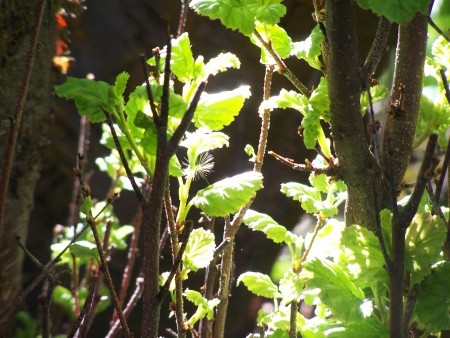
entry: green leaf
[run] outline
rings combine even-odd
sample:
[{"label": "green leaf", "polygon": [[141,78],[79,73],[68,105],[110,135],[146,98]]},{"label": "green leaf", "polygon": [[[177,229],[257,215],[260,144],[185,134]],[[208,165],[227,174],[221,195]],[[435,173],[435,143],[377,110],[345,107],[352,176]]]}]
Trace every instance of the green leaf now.
[{"label": "green leaf", "polygon": [[419,328],[426,328],[432,332],[429,333],[437,333],[441,330],[450,330],[450,262],[442,262],[433,267],[431,274],[426,277],[419,286],[418,294],[413,316],[413,320],[416,320],[419,324]]},{"label": "green leaf", "polygon": [[393,216],[392,212],[387,209],[383,209],[380,213],[380,219],[382,231],[383,236],[387,251],[390,256],[392,253],[392,222]]},{"label": "green leaf", "polygon": [[213,132],[206,130],[199,129],[192,133],[186,132],[184,140],[180,144],[180,146],[187,148],[188,160],[190,164],[196,164],[197,159],[201,153],[207,152],[214,149],[221,148],[229,145],[229,137],[225,134],[221,132]]},{"label": "green leaf", "polygon": [[98,258],[98,253],[97,248],[95,244],[88,241],[79,241],[70,245],[69,248],[70,251],[73,255],[86,261],[87,260],[92,258],[97,260]]},{"label": "green leaf", "polygon": [[297,201],[301,202],[301,206],[305,211],[307,213],[311,213],[313,214],[318,212],[318,211],[315,205],[315,201],[321,201],[321,196],[320,192],[316,189],[312,187],[302,184],[295,182],[286,183],[281,185],[281,192],[287,196],[292,198]]},{"label": "green leaf", "polygon": [[207,16],[211,19],[220,19],[223,25],[234,30],[236,29],[245,35],[249,35],[253,32],[255,25],[255,20],[274,25],[279,22],[280,18],[285,15],[286,9],[284,5],[280,4],[281,0],[246,0],[242,1],[238,0],[192,0],[189,5],[199,14]]},{"label": "green leaf", "polygon": [[123,96],[126,89],[126,86],[130,76],[127,72],[121,72],[116,78],[116,80],[114,86],[114,92],[116,96],[117,99],[120,99],[121,103],[123,103]]},{"label": "green leaf", "polygon": [[411,0],[407,1],[389,0],[356,0],[357,4],[364,9],[369,9],[379,16],[385,16],[389,21],[401,24],[404,24],[412,20],[417,12],[424,14],[428,12],[429,8],[430,0]]},{"label": "green leaf", "polygon": [[242,282],[246,286],[249,291],[258,296],[274,299],[278,297],[279,295],[277,286],[271,281],[270,277],[264,274],[257,272],[245,272],[238,277],[237,284],[238,286]]},{"label": "green leaf", "polygon": [[380,283],[387,288],[388,284],[388,277],[387,272],[384,267],[385,263],[384,257],[380,248],[379,241],[375,234],[363,227],[356,225],[344,228],[341,239],[341,255],[339,259],[339,265],[350,274],[355,284],[362,288],[375,286]]},{"label": "green leaf", "polygon": [[304,285],[300,279],[299,274],[293,272],[292,270],[288,270],[281,279],[279,285],[279,289],[281,294],[282,300],[282,305],[287,305],[294,300],[299,300],[303,289]]},{"label": "green leaf", "polygon": [[[372,104],[381,101],[386,98],[386,96],[388,92],[387,87],[386,87],[382,85],[376,85],[372,87],[371,86],[370,91],[372,99]],[[367,91],[362,91],[360,101],[361,113],[363,117],[367,109],[369,109],[370,105],[369,97],[368,96]]]},{"label": "green leaf", "polygon": [[258,190],[262,188],[262,174],[253,171],[249,171],[217,182],[198,192],[191,202],[198,208],[210,216],[223,217],[229,214],[236,212],[253,198]]},{"label": "green leaf", "polygon": [[189,319],[187,323],[189,327],[193,327],[197,321],[205,317],[209,320],[213,319],[214,313],[214,309],[220,302],[220,300],[216,298],[209,300],[205,299],[199,292],[192,290],[187,289],[183,294],[186,298],[188,300],[198,307],[194,315]]},{"label": "green leaf", "polygon": [[64,313],[68,315],[71,319],[75,317],[74,308],[74,298],[72,292],[68,289],[60,285],[56,285],[54,289],[53,290],[53,295],[52,300],[54,303],[59,305],[63,309]]},{"label": "green leaf", "polygon": [[441,34],[435,41],[432,46],[432,47],[431,51],[435,61],[440,65],[446,70],[449,71],[450,69],[450,44]]},{"label": "green leaf", "polygon": [[189,237],[183,257],[183,266],[188,269],[192,271],[197,271],[198,269],[207,267],[210,262],[213,258],[215,247],[215,239],[214,235],[211,231],[200,228],[192,231]]},{"label": "green leaf", "polygon": [[360,308],[363,302],[364,297],[364,292],[353,283],[345,272],[336,264],[328,260],[323,260],[315,259],[304,263],[304,268],[301,273],[302,281],[310,288],[316,288],[320,289],[319,296],[320,300],[330,309],[335,319],[350,323],[359,321],[364,317]]},{"label": "green leaf", "polygon": [[304,107],[307,106],[308,102],[307,98],[299,93],[294,91],[288,91],[282,88],[279,95],[273,96],[268,100],[264,102],[261,108],[270,108],[268,109],[280,108],[284,109],[291,108],[296,110],[300,112],[304,115]]},{"label": "green leaf", "polygon": [[90,213],[92,206],[92,200],[91,196],[87,196],[83,201],[80,207],[80,212],[84,213],[83,214],[87,215]]},{"label": "green leaf", "polygon": [[126,237],[133,233],[134,231],[134,227],[130,225],[124,225],[120,227],[116,229],[115,229],[111,232],[110,243],[115,245],[117,249],[122,250],[126,249],[127,247],[127,242],[125,241]]},{"label": "green leaf", "polygon": [[426,206],[425,212],[416,214],[411,224],[408,228],[406,234],[405,263],[405,269],[411,273],[411,284],[419,284],[430,272],[432,265],[441,259],[441,250],[446,237],[447,231],[446,227],[442,221],[436,214],[434,217]]},{"label": "green leaf", "polygon": [[321,77],[319,84],[311,94],[310,99],[309,97],[309,102],[315,111],[319,113],[321,118],[328,122],[329,122],[331,117],[329,108],[330,102],[328,95],[328,86],[327,81],[325,77]]},{"label": "green leaf", "polygon": [[329,334],[326,335],[326,337],[333,338],[338,338],[359,337],[364,332],[364,338],[389,338],[389,333],[387,327],[382,323],[378,320],[371,317],[365,317],[361,321],[349,324],[342,327],[336,327],[331,330]]},{"label": "green leaf", "polygon": [[303,59],[312,67],[319,70],[321,69],[321,63],[319,59],[321,52],[321,45],[324,38],[322,31],[320,29],[319,25],[316,25],[312,31],[309,37],[303,41],[294,43],[294,49],[292,50],[292,54],[295,54],[298,59]]},{"label": "green leaf", "polygon": [[251,162],[255,162],[256,160],[256,155],[255,150],[250,144],[246,144],[245,149],[244,147],[244,152],[250,157],[249,160]]},{"label": "green leaf", "polygon": [[[293,47],[292,41],[291,39],[285,30],[277,25],[269,25],[260,23],[256,25],[256,29],[262,37],[266,42],[270,42],[272,47],[282,60],[290,56]],[[256,45],[261,48],[261,64],[276,64],[276,62],[267,50],[266,50],[258,39],[252,36],[251,41]]]},{"label": "green leaf", "polygon": [[172,39],[171,69],[173,73],[181,82],[185,83],[194,79],[194,68],[195,64],[190,44],[188,33],[185,32],[175,39]]},{"label": "green leaf", "polygon": [[[341,250],[339,246],[341,238],[342,232],[345,228],[345,223],[337,220],[331,217],[322,228],[318,232],[315,238],[311,249],[309,252],[307,259],[311,260],[314,258],[319,258],[323,259],[331,257],[336,261],[341,253]],[[308,233],[305,237],[305,247],[308,247],[312,238],[312,233]]]},{"label": "green leaf", "polygon": [[228,125],[232,122],[242,108],[245,100],[251,95],[249,86],[242,86],[231,91],[226,91],[214,94],[203,93],[198,106],[195,112],[193,120],[196,127],[199,128],[205,127],[211,130],[219,130]]},{"label": "green leaf", "polygon": [[113,113],[115,104],[115,99],[110,97],[110,92],[114,87],[105,82],[86,79],[79,79],[71,77],[67,77],[66,82],[61,85],[55,87],[56,94],[62,98],[75,100],[75,103],[78,111],[81,116],[87,116],[90,122],[94,123],[99,122],[103,122],[106,118],[102,108],[111,113]]},{"label": "green leaf", "polygon": [[250,229],[262,231],[267,237],[276,243],[295,243],[297,236],[286,229],[284,226],[280,225],[269,216],[265,214],[257,212],[253,210],[248,209],[244,216],[243,221]]},{"label": "green leaf", "polygon": [[221,53],[216,57],[211,59],[206,63],[205,68],[206,73],[210,75],[216,75],[220,72],[223,72],[229,68],[233,68],[240,69],[240,62],[236,55],[229,53]]}]

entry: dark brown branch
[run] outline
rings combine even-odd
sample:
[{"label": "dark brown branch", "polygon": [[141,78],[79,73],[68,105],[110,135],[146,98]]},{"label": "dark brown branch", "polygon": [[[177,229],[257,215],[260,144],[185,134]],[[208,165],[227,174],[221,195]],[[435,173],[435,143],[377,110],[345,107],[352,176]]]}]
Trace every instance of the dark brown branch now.
[{"label": "dark brown branch", "polygon": [[410,291],[407,297],[404,308],[404,315],[403,332],[403,336],[408,338],[409,334],[409,327],[410,323],[414,310],[417,298],[419,285],[415,284]]},{"label": "dark brown branch", "polygon": [[[328,0],[326,13],[327,35],[330,54],[326,65],[331,115],[331,124],[335,149],[339,162],[340,172],[348,188],[348,196],[345,217],[347,225],[359,224],[375,232],[376,213],[373,209],[374,203],[374,197],[372,189],[373,180],[378,180],[376,164],[368,148],[364,124],[360,111],[360,93],[364,83],[364,78],[359,59],[357,46],[356,23],[354,13],[354,2],[350,0],[340,0],[336,1]],[[349,129],[349,121],[353,123]]]},{"label": "dark brown branch", "polygon": [[102,110],[106,116],[106,120],[112,134],[115,145],[120,157],[128,178],[131,184],[137,198],[141,205],[145,204],[146,202],[141,190],[137,184],[129,166],[116,132],[112,121],[111,116],[106,110]]},{"label": "dark brown branch", "polygon": [[280,155],[270,150],[267,154],[273,156],[277,160],[281,162],[281,163],[290,167],[294,170],[308,172],[313,172],[316,174],[325,174],[328,176],[339,176],[339,168],[331,162],[329,166],[325,168],[317,168],[313,167],[311,163],[308,160],[307,164],[301,164],[295,163],[293,159],[287,158]]},{"label": "dark brown branch", "polygon": [[[103,249],[102,243],[100,240],[96,225],[96,223],[91,211],[89,210],[88,214],[85,220],[90,227],[97,247],[97,252],[98,252],[102,270],[105,277],[107,287],[109,289],[113,305],[118,314],[124,333],[125,337],[130,338],[132,337],[132,335],[122,311],[122,309],[116,294]],[[83,196],[85,198],[89,197],[89,192],[87,187],[84,182],[82,161],[80,161],[78,172],[77,174],[80,181],[80,185]]]},{"label": "dark brown branch", "polygon": [[379,21],[377,31],[373,42],[370,50],[364,63],[364,68],[365,76],[367,80],[372,76],[377,68],[380,61],[386,49],[386,46],[389,35],[391,24],[385,17],[381,17]]},{"label": "dark brown branch", "polygon": [[442,167],[438,182],[436,184],[436,188],[434,196],[434,199],[438,202],[439,202],[446,174],[450,159],[450,138],[449,138]]},{"label": "dark brown branch", "polygon": [[433,207],[433,212],[434,214],[439,216],[443,222],[443,224],[447,224],[448,222],[439,204],[438,200],[435,199],[435,193],[433,192],[433,188],[431,183],[429,180],[426,185],[426,190],[430,199],[431,203]]},{"label": "dark brown branch", "polygon": [[[151,86],[149,80],[149,72],[146,57],[145,55],[141,55],[141,59],[144,76],[149,104],[152,112],[153,118],[156,124],[159,123],[159,117],[158,112],[156,108],[153,95],[151,90]],[[159,49],[155,52],[159,53]]]},{"label": "dark brown branch", "polygon": [[[170,66],[172,45],[171,36],[168,37],[166,52],[166,56],[164,70],[164,79],[161,99],[160,106],[160,117],[159,126],[157,123],[157,127],[162,127],[167,128],[168,119],[169,113],[169,105],[170,85],[171,71]],[[164,137],[163,144],[165,144],[167,140]],[[162,148],[158,150],[163,150]]]},{"label": "dark brown branch", "polygon": [[5,149],[0,178],[0,236],[3,236],[3,228],[5,209],[6,207],[7,195],[16,146],[24,109],[26,99],[35,59],[35,54],[37,47],[42,21],[47,0],[40,0],[34,12],[34,24],[29,45],[20,87],[15,109],[14,114],[11,118],[11,124]]},{"label": "dark brown branch", "polygon": [[[136,281],[136,288],[131,297],[127,305],[124,310],[124,317],[128,317],[132,310],[134,309],[142,295],[143,291],[143,286],[144,282],[142,277],[138,277]],[[111,328],[106,337],[107,338],[111,338],[116,336],[119,332],[121,328],[120,321],[116,320],[114,324]]]},{"label": "dark brown branch", "polygon": [[43,299],[43,303],[42,308],[43,308],[42,321],[42,337],[44,338],[48,338],[52,336],[50,335],[51,329],[51,322],[50,318],[51,302],[56,281],[54,279],[48,278],[48,288],[46,289],[46,293]]},{"label": "dark brown branch", "polygon": [[445,95],[448,103],[450,104],[450,90],[449,85],[445,71],[442,69],[440,69],[440,73],[443,84],[444,89],[445,91]]},{"label": "dark brown branch", "polygon": [[402,228],[405,229],[408,227],[417,211],[419,204],[426,187],[426,185],[432,177],[435,169],[439,161],[434,155],[437,143],[438,138],[437,134],[431,134],[427,145],[422,163],[417,179],[414,189],[407,204],[399,216],[399,222]]},{"label": "dark brown branch", "polygon": [[189,1],[190,0],[181,0],[181,5],[179,19],[177,31],[177,37],[181,35],[184,32],[186,24],[187,19],[187,15],[189,7],[188,5]]},{"label": "dark brown branch", "polygon": [[428,16],[427,19],[429,24],[442,36],[449,42],[450,42],[450,37],[441,29],[437,26],[430,16]]},{"label": "dark brown branch", "polygon": [[294,86],[300,93],[309,98],[310,93],[306,86],[298,79],[286,65],[280,57],[273,48],[270,42],[266,42],[256,29],[253,33],[267,51],[273,58],[277,64],[278,68],[278,72],[286,77]]},{"label": "dark brown branch", "polygon": [[156,298],[161,302],[163,301],[168,292],[170,287],[170,283],[171,283],[182,261],[182,257],[187,245],[188,240],[193,227],[192,222],[189,222],[189,226],[185,228],[184,232],[183,237],[180,241],[182,242],[176,258],[172,265],[172,268],[168,277],[164,284],[161,288],[159,293]]},{"label": "dark brown branch", "polygon": [[407,24],[400,25],[399,29],[394,74],[391,92],[391,110],[388,114],[384,129],[383,146],[383,164],[391,166],[387,168],[387,172],[392,173],[395,189],[399,190],[406,170],[408,166],[415,134],[419,111],[422,93],[424,66],[426,50],[427,36],[427,16],[422,14],[416,14],[413,20]]},{"label": "dark brown branch", "polygon": [[168,156],[171,157],[175,152],[178,147],[179,143],[186,132],[189,126],[194,115],[194,113],[199,103],[201,95],[205,89],[207,82],[203,81],[199,86],[187,110],[183,116],[181,121],[177,128],[170,139],[168,143],[167,150]]}]

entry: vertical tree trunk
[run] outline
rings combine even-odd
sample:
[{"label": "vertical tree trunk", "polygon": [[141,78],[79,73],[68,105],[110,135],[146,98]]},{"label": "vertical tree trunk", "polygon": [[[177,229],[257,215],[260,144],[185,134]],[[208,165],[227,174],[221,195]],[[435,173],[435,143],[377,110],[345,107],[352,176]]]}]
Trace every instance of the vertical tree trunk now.
[{"label": "vertical tree trunk", "polygon": [[353,1],[349,0],[328,0],[327,5],[326,27],[330,53],[327,64],[327,78],[328,82],[331,114],[331,123],[335,149],[338,156],[343,178],[348,188],[348,197],[345,215],[347,225],[357,224],[366,227],[371,230],[375,230],[375,213],[374,186],[375,172],[374,163],[368,149],[363,120],[361,115],[360,100],[360,95],[363,83],[362,65],[358,58]]},{"label": "vertical tree trunk", "polygon": [[[47,8],[44,15],[34,65],[15,153],[14,158],[6,203],[3,233],[0,238],[0,306],[4,308],[11,304],[20,292],[22,283],[22,265],[24,257],[15,240],[15,236],[20,236],[22,241],[26,241],[30,213],[33,206],[33,200],[35,185],[38,178],[41,165],[41,154],[47,142],[45,135],[48,123],[47,119],[51,108],[51,60],[54,54],[55,29],[54,14],[51,9]],[[3,162],[6,140],[15,107],[34,23],[35,0],[3,0],[0,4],[0,142],[0,162]],[[14,323],[13,318],[0,318],[0,333],[9,336]]]}]

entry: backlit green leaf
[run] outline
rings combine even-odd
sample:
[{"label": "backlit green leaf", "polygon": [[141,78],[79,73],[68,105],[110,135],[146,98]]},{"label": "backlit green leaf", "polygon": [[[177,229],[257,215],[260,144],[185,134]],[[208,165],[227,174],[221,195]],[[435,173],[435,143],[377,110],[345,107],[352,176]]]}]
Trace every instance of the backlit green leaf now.
[{"label": "backlit green leaf", "polygon": [[424,212],[416,214],[411,224],[408,228],[406,234],[405,263],[405,267],[407,271],[411,272],[411,281],[413,284],[420,283],[430,272],[431,267],[435,262],[440,260],[442,247],[446,237],[447,230],[441,219],[437,215],[432,216],[427,206]]},{"label": "backlit green leaf", "polygon": [[321,52],[321,46],[324,36],[318,24],[312,31],[309,37],[303,41],[299,42],[294,42],[294,48],[292,52],[296,57],[300,59],[304,59],[310,66],[316,69],[321,69],[321,63],[319,59]]},{"label": "backlit green leaf", "polygon": [[213,94],[203,93],[194,115],[193,121],[196,127],[199,128],[205,127],[211,130],[220,130],[225,126],[229,125],[239,113],[243,106],[245,99],[249,98],[251,94],[249,86],[242,86],[236,89]]},{"label": "backlit green leaf", "polygon": [[80,115],[88,117],[89,121],[93,123],[105,121],[106,118],[102,108],[113,114],[115,103],[115,98],[110,95],[111,89],[112,91],[114,87],[103,81],[95,81],[87,79],[80,79],[71,77],[67,77],[66,82],[60,85],[55,87],[56,94],[61,97],[67,99],[73,99]]},{"label": "backlit green leaf", "polygon": [[200,228],[192,231],[189,237],[183,257],[183,266],[188,269],[193,271],[197,271],[198,269],[207,267],[210,262],[213,258],[215,247],[215,239],[214,235],[211,231]]},{"label": "backlit green leaf", "polygon": [[281,0],[195,0],[191,0],[190,5],[198,14],[207,16],[211,19],[220,19],[223,25],[234,30],[235,28],[245,35],[249,35],[253,32],[255,25],[255,19],[265,23],[273,25],[279,22],[280,18],[285,15],[286,10],[285,6],[281,4]]},{"label": "backlit green leaf", "polygon": [[98,259],[98,253],[97,248],[95,244],[88,241],[79,241],[70,245],[69,248],[70,252],[75,256],[84,260],[91,259],[91,258]]},{"label": "backlit green leaf", "polygon": [[417,320],[420,328],[426,328],[432,332],[429,333],[437,333],[441,330],[450,330],[450,262],[441,262],[432,269],[431,274],[426,277],[422,282],[419,287],[416,305],[414,311],[413,320]]},{"label": "backlit green leaf", "polygon": [[171,68],[171,70],[180,81],[184,83],[190,81],[194,78],[194,66],[195,64],[190,44],[188,33],[185,32],[177,38],[172,40]]},{"label": "backlit green leaf", "polygon": [[300,279],[299,274],[295,273],[291,270],[288,270],[281,279],[279,285],[279,289],[282,296],[282,304],[287,305],[294,300],[299,300],[304,286]]},{"label": "backlit green leaf", "polygon": [[364,9],[369,9],[379,16],[385,16],[389,20],[396,23],[403,24],[408,22],[412,20],[417,12],[425,14],[428,12],[429,8],[430,0],[411,0],[407,1],[389,0],[356,0],[357,4]]},{"label": "backlit green leaf", "polygon": [[271,281],[270,277],[264,274],[257,272],[245,272],[238,277],[237,284],[238,286],[242,282],[247,288],[251,292],[256,295],[268,298],[273,299],[279,296],[278,289],[276,285]]},{"label": "backlit green leaf", "polygon": [[257,190],[262,189],[262,174],[253,171],[251,171],[228,178],[215,183],[202,190],[198,191],[196,196],[193,198],[192,203],[208,215],[211,216],[223,217],[229,214],[237,212],[242,207],[249,202],[251,198],[255,196]]},{"label": "backlit green leaf", "polygon": [[349,323],[361,320],[363,316],[360,308],[364,299],[364,292],[352,282],[347,274],[336,264],[328,260],[322,260],[316,259],[304,263],[304,268],[301,273],[302,281],[310,288],[320,288],[319,295],[320,300],[331,310],[335,319],[344,321]]},{"label": "backlit green leaf", "polygon": [[[256,27],[256,29],[263,39],[265,41],[271,44],[272,47],[281,59],[287,58],[291,53],[293,46],[291,39],[285,30],[277,25],[270,25],[259,23]],[[266,50],[258,39],[254,37],[250,40],[255,44],[261,48],[261,63],[266,64],[276,64],[276,62],[267,50]]]},{"label": "backlit green leaf", "polygon": [[295,243],[297,236],[291,232],[287,230],[284,226],[280,225],[269,216],[265,214],[261,213],[255,211],[250,209],[246,213],[244,217],[243,221],[250,229],[262,231],[267,237],[272,240],[276,243]]},{"label": "backlit green leaf", "polygon": [[216,57],[211,59],[206,63],[205,68],[206,73],[210,75],[216,75],[220,72],[223,72],[229,68],[236,68],[236,69],[240,68],[240,62],[236,55],[229,53],[221,53]]},{"label": "backlit green leaf", "polygon": [[363,227],[356,225],[344,228],[341,239],[341,255],[339,259],[339,265],[350,274],[354,283],[363,288],[369,286],[374,286],[379,283],[387,287],[388,283],[388,277],[387,272],[384,267],[385,263],[384,257],[381,251],[379,241],[375,234]]}]

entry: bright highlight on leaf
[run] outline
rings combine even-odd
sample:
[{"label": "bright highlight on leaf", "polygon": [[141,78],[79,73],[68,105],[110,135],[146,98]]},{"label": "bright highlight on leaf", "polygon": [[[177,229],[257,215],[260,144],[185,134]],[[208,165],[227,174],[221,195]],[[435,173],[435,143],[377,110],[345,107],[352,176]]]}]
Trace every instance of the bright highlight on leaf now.
[{"label": "bright highlight on leaf", "polygon": [[385,16],[389,20],[396,23],[404,24],[412,20],[417,12],[424,14],[426,14],[429,8],[430,0],[411,0],[407,1],[389,0],[356,0],[357,4],[364,9],[370,9],[376,14],[380,16]]},{"label": "bright highlight on leaf", "polygon": [[253,198],[258,190],[262,188],[262,174],[253,171],[251,171],[228,178],[215,183],[202,190],[198,191],[196,196],[193,198],[192,203],[197,207],[210,216],[223,217],[236,212]]},{"label": "bright highlight on leaf", "polygon": [[234,30],[238,30],[245,35],[251,35],[255,27],[255,20],[272,25],[278,23],[281,17],[285,15],[286,11],[285,6],[281,4],[281,0],[191,0],[190,5],[198,14],[207,16],[211,19],[220,19],[223,25]]},{"label": "bright highlight on leaf", "polygon": [[264,274],[256,272],[245,272],[238,277],[237,284],[238,286],[242,282],[248,289],[250,291],[256,295],[272,299],[279,297],[278,288],[271,280],[270,277]]},{"label": "bright highlight on leaf", "polygon": [[200,228],[192,231],[189,237],[188,241],[183,257],[183,264],[185,268],[194,272],[201,268],[207,267],[209,263],[213,258],[214,251],[215,249],[214,234],[207,230]]},{"label": "bright highlight on leaf", "polygon": [[251,94],[249,86],[242,86],[236,89],[213,94],[203,93],[193,119],[194,123],[197,128],[205,127],[211,130],[220,130],[224,127],[230,124],[239,113],[243,106],[245,99],[249,98]]},{"label": "bright highlight on leaf", "polygon": [[246,213],[244,217],[243,221],[250,229],[262,231],[267,237],[272,240],[276,243],[296,243],[297,236],[291,232],[287,230],[284,226],[280,225],[276,222],[269,216],[265,214],[257,212],[253,210],[249,209]]}]

